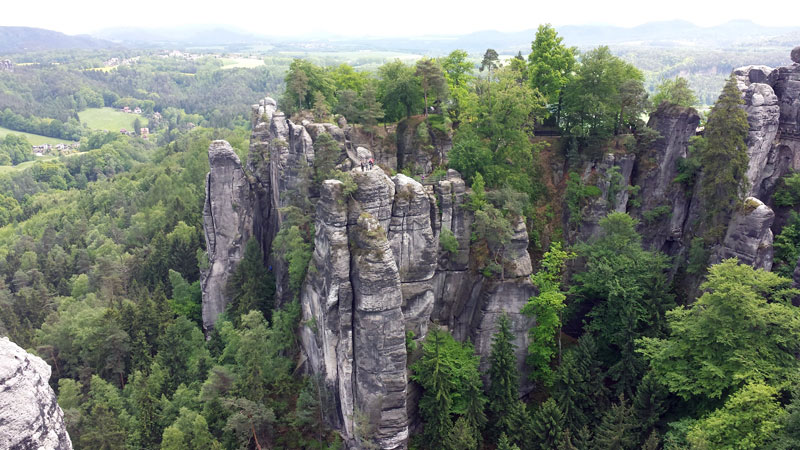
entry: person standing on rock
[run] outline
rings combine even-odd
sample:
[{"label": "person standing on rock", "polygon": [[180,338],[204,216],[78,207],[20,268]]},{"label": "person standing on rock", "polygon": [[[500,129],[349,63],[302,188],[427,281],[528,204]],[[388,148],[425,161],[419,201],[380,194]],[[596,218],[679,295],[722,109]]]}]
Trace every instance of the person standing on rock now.
[{"label": "person standing on rock", "polygon": [[366,171],[365,170],[365,163],[364,158],[361,158],[360,163],[362,172]]},{"label": "person standing on rock", "polygon": [[372,170],[374,165],[374,161],[371,157],[369,160],[369,170]]}]

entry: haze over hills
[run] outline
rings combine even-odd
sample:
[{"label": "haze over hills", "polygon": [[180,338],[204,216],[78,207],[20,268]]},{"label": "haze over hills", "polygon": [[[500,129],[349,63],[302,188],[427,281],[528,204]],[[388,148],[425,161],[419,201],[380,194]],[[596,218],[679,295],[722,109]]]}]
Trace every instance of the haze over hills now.
[{"label": "haze over hills", "polygon": [[[308,35],[300,37],[288,37],[259,35],[231,27],[207,25],[182,27],[173,29],[120,28],[106,29],[96,32],[95,36],[124,44],[227,45],[231,44],[298,43],[333,50],[351,50],[362,49],[432,53],[446,53],[455,48],[465,49],[469,52],[479,52],[491,47],[508,54],[528,50],[536,28],[512,32],[486,30],[460,35],[432,35],[379,38],[367,36],[358,37],[338,35]],[[713,27],[701,27],[686,21],[677,21],[652,22],[628,28],[608,25],[569,25],[556,28],[567,44],[582,47],[602,45],[634,45],[668,47],[689,46],[693,47],[722,48],[763,43],[782,46],[785,35],[796,36],[800,31],[800,27],[768,27],[746,20],[733,21]]]},{"label": "haze over hills", "polygon": [[0,53],[14,53],[49,50],[70,49],[94,49],[114,47],[116,44],[86,35],[77,35],[71,36],[55,31],[37,28],[25,27],[0,27]]},{"label": "haze over hills", "polygon": [[[392,37],[349,36],[326,34],[309,34],[299,37],[261,35],[227,25],[188,25],[171,28],[119,27],[102,29],[89,35],[72,36],[49,30],[25,27],[0,27],[0,53],[11,53],[74,48],[85,49],[108,48],[116,45],[132,48],[257,46],[266,44],[277,45],[286,50],[345,51],[367,50],[394,51],[438,55],[460,48],[472,53],[482,52],[487,48],[494,48],[502,53],[509,54],[528,51],[536,28],[511,32],[487,30],[460,35],[435,35]],[[651,22],[629,28],[609,25],[569,25],[556,28],[567,44],[582,48],[600,45],[675,48],[685,47],[696,48],[789,47],[794,46],[800,35],[800,27],[768,27],[746,20],[739,20],[712,27],[701,27],[686,21]]]}]

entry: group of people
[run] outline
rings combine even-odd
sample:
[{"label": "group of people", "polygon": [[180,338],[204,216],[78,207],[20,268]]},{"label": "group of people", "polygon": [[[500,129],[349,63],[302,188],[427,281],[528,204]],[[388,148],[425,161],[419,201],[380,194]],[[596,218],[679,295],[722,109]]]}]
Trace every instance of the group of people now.
[{"label": "group of people", "polygon": [[367,161],[366,162],[364,158],[361,158],[361,168],[362,172],[366,170],[365,168],[367,168],[372,171],[374,165],[374,161],[372,157]]}]

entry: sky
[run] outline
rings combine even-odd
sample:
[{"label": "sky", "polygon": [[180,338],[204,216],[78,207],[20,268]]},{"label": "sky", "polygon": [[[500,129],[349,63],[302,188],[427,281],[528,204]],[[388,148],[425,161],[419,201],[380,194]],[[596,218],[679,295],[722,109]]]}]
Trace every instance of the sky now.
[{"label": "sky", "polygon": [[70,34],[89,34],[100,29],[116,27],[165,27],[196,24],[229,25],[259,34],[291,36],[326,34],[349,36],[409,36],[447,34],[461,34],[484,30],[519,31],[535,28],[542,23],[550,23],[557,27],[565,25],[603,24],[630,27],[653,21],[681,19],[703,26],[711,26],[739,19],[747,19],[766,26],[800,26],[800,0],[771,0],[768,8],[759,7],[753,0],[727,0],[723,2],[688,0],[651,1],[633,0],[493,0],[403,0],[395,1],[365,0],[190,0],[139,0],[132,2],[108,0],[6,0],[0,13],[0,26],[27,26],[50,29]]}]

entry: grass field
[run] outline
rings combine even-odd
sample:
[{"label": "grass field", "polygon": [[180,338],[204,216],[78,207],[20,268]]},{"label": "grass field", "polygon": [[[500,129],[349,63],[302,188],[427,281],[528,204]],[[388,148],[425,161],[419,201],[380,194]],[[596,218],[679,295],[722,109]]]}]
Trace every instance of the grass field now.
[{"label": "grass field", "polygon": [[[90,128],[98,130],[118,131],[122,129],[132,130],[135,119],[141,116],[134,114],[121,112],[113,108],[105,107],[107,108],[92,108],[79,112],[79,117],[82,123],[87,124]],[[144,124],[147,120],[141,120]]]},{"label": "grass field", "polygon": [[65,143],[69,143],[70,141],[54,138],[33,134],[12,130],[5,128],[0,127],[0,137],[3,137],[9,134],[23,135],[32,145],[51,144]]},{"label": "grass field", "polygon": [[0,174],[15,171],[20,171],[30,167],[34,164],[39,161],[45,161],[57,159],[59,157],[53,156],[46,156],[42,157],[38,157],[34,160],[24,162],[14,166],[0,166]]},{"label": "grass field", "polygon": [[261,66],[265,64],[263,60],[259,59],[251,58],[222,58],[223,65],[221,69],[246,68],[253,68]]}]

